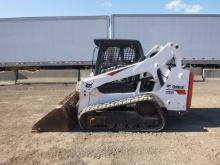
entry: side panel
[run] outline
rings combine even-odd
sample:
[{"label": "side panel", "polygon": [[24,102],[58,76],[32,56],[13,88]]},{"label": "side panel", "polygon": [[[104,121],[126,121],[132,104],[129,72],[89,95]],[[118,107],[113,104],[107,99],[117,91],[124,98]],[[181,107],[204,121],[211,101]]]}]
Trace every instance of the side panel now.
[{"label": "side panel", "polygon": [[[190,73],[188,70],[177,68],[173,68],[169,75],[169,76],[163,87],[158,90],[155,94],[156,95],[162,100],[164,104],[168,111],[187,111],[187,97],[189,81],[189,77]],[[180,74],[182,75],[180,78]]]},{"label": "side panel", "polygon": [[63,62],[63,64],[73,61],[92,61],[92,53],[95,46],[93,42],[94,38],[108,38],[109,18],[108,16],[91,16],[89,17],[51,17],[29,18],[20,18],[4,19],[0,19],[0,62],[3,65],[22,62],[23,63],[30,63],[34,66],[34,63],[41,64],[50,64],[54,62]]},{"label": "side panel", "polygon": [[150,49],[156,44],[163,45],[164,43],[171,42],[177,43],[180,45],[181,53],[183,57],[183,61],[197,64],[202,63],[207,64],[205,63],[213,64],[220,63],[220,45],[219,47],[220,39],[220,15],[112,15],[112,38],[130,38],[140,40],[145,52]]}]

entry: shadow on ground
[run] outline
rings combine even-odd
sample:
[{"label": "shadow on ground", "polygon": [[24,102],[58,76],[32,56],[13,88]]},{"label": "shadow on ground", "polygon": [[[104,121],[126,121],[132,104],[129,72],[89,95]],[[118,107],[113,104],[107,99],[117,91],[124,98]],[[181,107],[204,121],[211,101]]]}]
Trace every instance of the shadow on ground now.
[{"label": "shadow on ground", "polygon": [[206,129],[211,128],[215,128],[220,127],[220,108],[192,108],[188,113],[182,116],[176,117],[169,117],[167,121],[167,127],[165,131],[170,132],[205,132],[209,131]]}]

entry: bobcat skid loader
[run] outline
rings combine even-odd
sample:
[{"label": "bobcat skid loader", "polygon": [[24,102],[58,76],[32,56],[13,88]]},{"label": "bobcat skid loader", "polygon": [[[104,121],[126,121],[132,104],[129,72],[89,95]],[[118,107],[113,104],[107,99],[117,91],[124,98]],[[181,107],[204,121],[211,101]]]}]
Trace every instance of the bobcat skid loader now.
[{"label": "bobcat skid loader", "polygon": [[96,62],[95,71],[87,78],[79,82],[77,85],[76,91],[72,93],[63,100],[58,107],[49,113],[34,125],[32,130],[38,132],[51,132],[70,131],[78,124],[81,129],[88,131],[149,131],[151,132],[164,130],[166,123],[166,115],[170,112],[179,112],[177,113],[187,112],[191,105],[193,79],[193,75],[189,70],[183,69],[180,56],[178,53],[179,46],[172,43],[168,43],[163,46],[155,46],[145,56],[143,52],[142,47],[139,41],[135,40],[96,39],[95,44],[99,49]]}]

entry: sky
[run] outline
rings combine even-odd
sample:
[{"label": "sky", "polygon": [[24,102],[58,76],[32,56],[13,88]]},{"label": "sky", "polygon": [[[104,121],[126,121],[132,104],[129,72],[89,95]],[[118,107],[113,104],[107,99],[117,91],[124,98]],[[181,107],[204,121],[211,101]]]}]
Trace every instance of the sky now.
[{"label": "sky", "polygon": [[0,0],[0,18],[21,17],[27,17],[50,16],[81,16],[100,15],[123,14],[220,14],[220,0]]}]

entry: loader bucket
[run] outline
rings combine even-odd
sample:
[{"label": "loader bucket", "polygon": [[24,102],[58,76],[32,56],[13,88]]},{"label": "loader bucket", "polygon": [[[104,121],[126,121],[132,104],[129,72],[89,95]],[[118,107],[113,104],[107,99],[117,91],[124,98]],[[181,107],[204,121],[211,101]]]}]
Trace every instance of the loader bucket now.
[{"label": "loader bucket", "polygon": [[77,105],[79,98],[79,94],[78,92],[74,92],[69,95],[62,101],[59,104],[59,106],[50,112],[36,123],[32,128],[32,131],[35,132],[68,132],[72,130],[77,124]]}]

